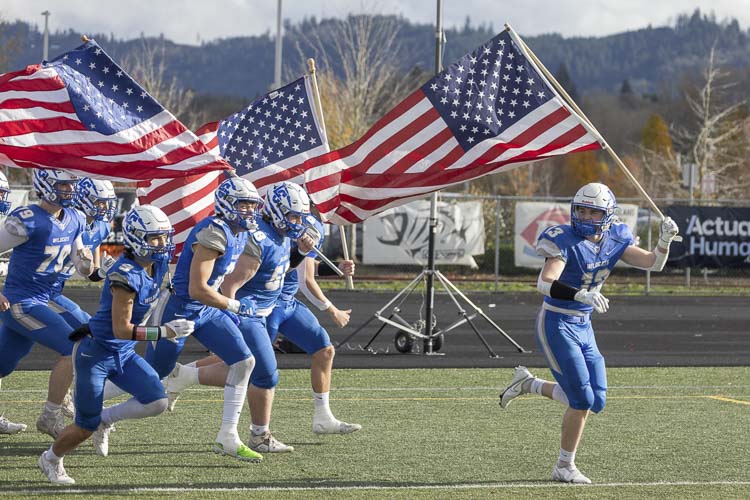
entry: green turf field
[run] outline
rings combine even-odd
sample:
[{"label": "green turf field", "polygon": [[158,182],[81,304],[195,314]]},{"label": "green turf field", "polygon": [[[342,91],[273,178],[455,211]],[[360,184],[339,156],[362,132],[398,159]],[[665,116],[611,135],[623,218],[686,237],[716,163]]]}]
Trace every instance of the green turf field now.
[{"label": "green turf field", "polygon": [[[596,484],[589,486],[566,486],[547,481],[558,450],[562,406],[538,396],[520,398],[506,411],[497,405],[497,388],[509,381],[512,369],[366,370],[336,370],[331,408],[339,418],[363,424],[364,429],[354,435],[317,437],[311,433],[312,402],[306,370],[283,370],[271,428],[279,439],[297,448],[293,454],[266,455],[263,464],[244,464],[209,452],[220,421],[222,391],[203,387],[185,392],[174,412],[146,420],[121,422],[110,438],[110,457],[96,457],[89,442],[65,458],[66,471],[78,482],[71,489],[82,496],[115,496],[221,498],[253,495],[265,498],[482,498],[750,498],[750,367],[726,368],[633,368],[609,370],[610,393],[606,410],[590,419],[577,458],[578,465]],[[0,410],[14,421],[28,423],[29,429],[23,434],[0,437],[0,492],[19,497],[66,490],[49,484],[36,467],[37,456],[50,444],[50,438],[35,431],[34,424],[46,392],[46,372],[16,372],[4,381],[0,393]],[[240,428],[243,438],[248,431],[249,418],[245,408]]]}]

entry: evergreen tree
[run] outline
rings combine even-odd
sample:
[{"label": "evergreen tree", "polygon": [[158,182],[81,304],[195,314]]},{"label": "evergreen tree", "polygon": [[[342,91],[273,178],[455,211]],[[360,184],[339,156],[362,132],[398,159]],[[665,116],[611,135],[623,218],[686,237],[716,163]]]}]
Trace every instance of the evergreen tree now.
[{"label": "evergreen tree", "polygon": [[569,74],[567,67],[563,61],[560,66],[555,76],[556,79],[565,90],[574,102],[578,103],[579,97],[576,87]]}]

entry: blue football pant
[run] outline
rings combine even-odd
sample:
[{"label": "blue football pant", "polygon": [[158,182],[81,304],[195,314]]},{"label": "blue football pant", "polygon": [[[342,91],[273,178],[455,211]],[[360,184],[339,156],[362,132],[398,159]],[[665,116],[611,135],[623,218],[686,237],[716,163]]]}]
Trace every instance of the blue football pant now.
[{"label": "blue football pant", "polygon": [[240,328],[245,341],[255,357],[255,365],[251,374],[250,383],[255,386],[260,388],[269,389],[274,388],[278,383],[279,378],[276,359],[272,344],[266,325],[266,317],[253,316],[251,317],[241,317]]},{"label": "blue football pant", "polygon": [[590,321],[590,315],[578,316],[549,311],[542,308],[537,316],[536,331],[537,341],[556,380],[567,396],[571,408],[582,410],[590,410],[596,414],[605,407],[607,386],[605,361],[598,349]]},{"label": "blue football pant", "polygon": [[267,320],[267,329],[272,343],[280,331],[286,338],[309,354],[313,354],[326,347],[331,345],[329,334],[320,324],[317,318],[306,305],[296,299],[291,300],[279,300]]},{"label": "blue football pant", "polygon": [[22,301],[12,305],[8,311],[0,312],[2,323],[0,327],[0,378],[4,377],[13,372],[22,358],[26,356],[31,349],[34,343],[39,343],[57,352],[63,356],[71,355],[73,344],[67,337],[74,329],[63,317],[48,306],[28,301]]},{"label": "blue football pant", "polygon": [[54,311],[61,315],[65,320],[74,330],[84,324],[88,323],[91,317],[88,313],[82,310],[78,304],[61,294],[50,298],[49,306]]},{"label": "blue football pant", "polygon": [[103,407],[104,384],[108,378],[118,386],[135,397],[139,403],[144,405],[167,397],[163,386],[155,370],[131,348],[120,351],[111,351],[98,344],[92,337],[86,337],[80,341],[74,357],[75,380],[75,422],[79,427],[94,432],[101,422],[101,414]]}]

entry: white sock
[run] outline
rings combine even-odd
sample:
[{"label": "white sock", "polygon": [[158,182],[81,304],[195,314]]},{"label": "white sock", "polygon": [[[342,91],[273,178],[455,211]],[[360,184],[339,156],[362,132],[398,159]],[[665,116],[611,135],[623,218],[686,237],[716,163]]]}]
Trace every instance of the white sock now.
[{"label": "white sock", "polygon": [[542,395],[542,388],[545,382],[545,381],[541,379],[535,378],[532,382],[530,388],[530,392],[535,394]]},{"label": "white sock", "polygon": [[126,393],[127,392],[123,390],[109,380],[105,381],[104,389],[103,400],[107,400],[112,399]]},{"label": "white sock", "polygon": [[180,366],[179,377],[183,379],[183,377],[189,381],[190,385],[199,385],[199,368],[193,367],[186,365]]},{"label": "white sock", "polygon": [[574,463],[576,452],[574,451],[571,452],[560,448],[559,456],[558,461],[558,466],[569,467],[573,465]]},{"label": "white sock", "polygon": [[44,411],[55,412],[56,410],[60,410],[61,406],[60,404],[56,404],[49,401],[46,401],[43,409]]},{"label": "white sock", "polygon": [[329,402],[329,392],[321,393],[317,393],[313,393],[314,399],[314,415],[316,416],[323,417],[329,419],[335,419],[330,409]]},{"label": "white sock", "polygon": [[568,398],[562,389],[559,384],[555,384],[552,395],[552,399],[561,403],[567,407],[569,404]]},{"label": "white sock", "polygon": [[182,366],[197,368],[197,360],[195,361],[193,361]]},{"label": "white sock", "polygon": [[45,453],[45,459],[52,462],[56,462],[60,461],[63,457],[58,457],[54,452],[52,448],[52,446],[50,446],[50,447]]},{"label": "white sock", "polygon": [[134,397],[126,401],[103,409],[101,415],[102,421],[106,424],[112,424],[121,420],[146,418],[160,414],[164,407],[164,403],[165,399],[157,400],[147,404],[142,404]]},{"label": "white sock", "polygon": [[251,424],[251,430],[252,434],[257,436],[269,431],[269,424],[260,425],[252,424]]},{"label": "white sock", "polygon": [[222,427],[225,424],[233,425],[235,429],[239,421],[247,390],[247,386],[239,386],[225,385],[224,390],[224,399],[222,419]]}]

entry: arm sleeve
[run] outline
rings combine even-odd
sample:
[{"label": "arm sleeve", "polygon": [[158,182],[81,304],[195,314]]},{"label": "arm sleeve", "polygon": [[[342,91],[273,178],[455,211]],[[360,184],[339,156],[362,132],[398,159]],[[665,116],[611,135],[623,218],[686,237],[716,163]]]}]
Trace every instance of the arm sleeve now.
[{"label": "arm sleeve", "polygon": [[200,230],[196,236],[196,239],[199,244],[209,249],[217,251],[221,254],[225,254],[227,243],[227,237],[223,230],[211,224]]},{"label": "arm sleeve", "polygon": [[15,226],[9,226],[6,219],[6,224],[0,227],[0,254],[12,249],[26,242],[28,238],[25,233],[19,234],[15,232],[16,228]]},{"label": "arm sleeve", "polygon": [[536,249],[537,254],[545,258],[558,258],[562,260],[566,260],[561,250],[557,244],[550,240],[545,238],[542,238],[537,242]]},{"label": "arm sleeve", "polygon": [[[92,270],[88,267],[93,265],[92,261],[88,260],[81,259],[79,255],[79,251],[84,248],[86,248],[82,241],[81,235],[79,234],[74,241],[71,248],[71,253],[70,255],[71,259],[79,273],[85,276],[89,275]],[[86,268],[82,268],[85,264]]]},{"label": "arm sleeve", "polygon": [[242,252],[257,260],[262,262],[262,248],[252,235],[248,239],[246,244]]}]

